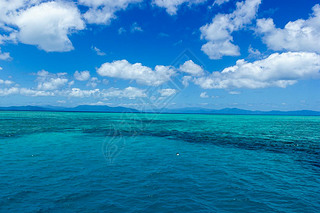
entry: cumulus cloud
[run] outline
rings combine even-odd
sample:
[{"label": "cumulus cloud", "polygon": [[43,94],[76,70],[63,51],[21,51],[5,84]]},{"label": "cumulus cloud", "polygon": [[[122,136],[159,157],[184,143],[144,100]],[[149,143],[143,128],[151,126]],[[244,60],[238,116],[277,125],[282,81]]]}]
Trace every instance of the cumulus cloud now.
[{"label": "cumulus cloud", "polygon": [[233,95],[237,95],[242,94],[238,91],[230,91],[229,94]]},{"label": "cumulus cloud", "polygon": [[40,49],[50,52],[62,52],[69,51],[74,49],[72,44],[68,37],[71,34],[86,27],[81,17],[80,12],[75,4],[71,2],[61,1],[22,0],[15,0],[13,1],[0,1],[0,28],[2,28],[2,35],[0,35],[0,44],[10,41],[16,42],[18,41],[26,44],[35,45]]},{"label": "cumulus cloud", "polygon": [[65,77],[66,73],[62,73],[54,74],[48,72],[44,70],[37,72],[37,78],[38,84],[37,89],[46,91],[47,90],[55,90],[60,88],[64,86],[68,83],[68,79]]},{"label": "cumulus cloud", "polygon": [[204,71],[202,67],[196,64],[191,60],[188,60],[190,61],[186,61],[183,65],[182,64],[179,69],[182,73],[183,72],[187,73],[193,76],[200,76],[204,74]]},{"label": "cumulus cloud", "polygon": [[8,88],[0,89],[0,96],[5,96],[19,94],[19,88],[15,87],[10,87],[12,88]]},{"label": "cumulus cloud", "polygon": [[282,50],[297,51],[304,51],[315,52],[320,53],[320,5],[318,4],[313,7],[313,12],[311,16],[306,20],[300,19],[292,22],[288,22],[283,29],[276,27],[272,19],[261,19],[257,20],[257,27],[256,31],[263,36],[263,42],[267,44],[270,49],[278,51]]},{"label": "cumulus cloud", "polygon": [[75,49],[67,36],[77,30],[81,30],[85,28],[85,24],[81,18],[81,15],[77,7],[73,4],[60,1],[56,2],[52,1],[50,2],[46,2],[29,8],[25,10],[20,11],[14,19],[14,24],[18,26],[19,30],[17,34],[18,40],[26,44],[36,45],[39,48],[48,52],[65,52]]},{"label": "cumulus cloud", "polygon": [[221,72],[215,72],[208,76],[195,79],[195,83],[205,89],[216,89],[239,88],[246,88],[253,89],[271,87],[280,87],[284,88],[295,83],[299,80],[315,78],[320,77],[320,55],[315,53],[299,52],[289,52],[280,54],[276,53],[271,55],[267,58],[262,60],[258,60],[252,63],[242,60],[238,60],[235,66],[226,68]]},{"label": "cumulus cloud", "polygon": [[86,85],[86,86],[96,88],[94,87],[98,87],[97,86],[101,81],[96,77],[92,77],[88,82]]},{"label": "cumulus cloud", "polygon": [[192,82],[192,76],[183,76],[182,79],[182,84],[186,87],[188,87],[190,82],[191,80]]},{"label": "cumulus cloud", "polygon": [[[0,86],[2,84],[8,86],[14,83],[13,81],[8,80],[4,80],[0,79]],[[1,70],[1,69],[0,68],[0,70]]]},{"label": "cumulus cloud", "polygon": [[29,7],[38,2],[38,1],[17,0],[10,1],[6,0],[5,0],[1,0],[0,3],[0,28],[1,28],[6,31],[13,31],[13,29],[7,24],[12,24],[14,18],[17,12],[17,10],[24,8]]},{"label": "cumulus cloud", "polygon": [[167,88],[169,89],[162,89],[157,91],[161,94],[162,97],[168,97],[176,94],[178,91],[175,89]]},{"label": "cumulus cloud", "polygon": [[99,89],[89,90],[82,90],[79,88],[73,88],[70,90],[62,92],[66,94],[65,95],[69,96],[70,97],[75,97],[80,98],[89,97],[100,94],[100,90]]},{"label": "cumulus cloud", "polygon": [[137,22],[134,22],[131,27],[131,31],[132,33],[137,32],[143,32],[143,28],[142,30],[141,26],[139,26]]},{"label": "cumulus cloud", "polygon": [[128,87],[124,89],[115,88],[111,88],[102,90],[98,89],[87,90],[83,90],[79,88],[73,88],[70,90],[68,90],[60,92],[61,94],[69,97],[82,98],[88,97],[105,98],[126,98],[131,99],[147,97],[145,90],[133,87]]},{"label": "cumulus cloud", "polygon": [[0,50],[0,60],[8,60],[12,59],[10,55],[10,53],[6,52],[2,52],[1,47]]},{"label": "cumulus cloud", "polygon": [[221,59],[223,55],[224,56],[239,56],[240,54],[240,50],[238,46],[233,44],[232,41],[233,40],[224,40],[226,41],[218,42],[208,42],[202,46],[201,50],[206,53],[209,57],[211,59]]},{"label": "cumulus cloud", "polygon": [[118,34],[121,35],[125,33],[126,33],[126,29],[122,27],[118,29]]},{"label": "cumulus cloud", "polygon": [[65,96],[71,98],[87,98],[91,97],[98,98],[126,98],[130,99],[143,98],[147,97],[145,90],[133,87],[128,87],[124,89],[112,88],[101,90],[100,89],[84,90],[79,88],[75,88],[63,90],[46,91],[42,90],[36,90],[28,88],[10,87],[12,88],[8,88],[0,89],[0,96],[20,95],[27,96],[37,97],[50,96]]},{"label": "cumulus cloud", "polygon": [[133,4],[142,2],[144,0],[116,0],[118,1],[112,0],[79,0],[79,3],[89,8],[87,12],[84,14],[84,18],[90,23],[99,24],[109,24],[111,20],[115,18],[115,13],[118,11],[126,9],[130,4]]},{"label": "cumulus cloud", "polygon": [[[12,32],[8,35],[3,35],[5,34],[1,35],[0,33],[0,44],[2,44],[6,42],[10,42],[8,41],[16,43],[17,42],[16,35],[17,37],[16,32],[17,31],[13,32]],[[1,30],[1,25],[0,28]]]},{"label": "cumulus cloud", "polygon": [[201,38],[207,40],[207,43],[202,46],[202,51],[208,55],[210,59],[220,59],[224,56],[236,56],[240,55],[240,51],[238,46],[233,43],[233,38],[231,34],[235,31],[242,29],[247,25],[251,23],[256,16],[261,0],[248,0],[237,3],[236,9],[233,13],[227,14],[219,14],[215,16],[210,24],[205,25],[200,28],[201,34]]},{"label": "cumulus cloud", "polygon": [[36,90],[25,88],[21,88],[20,90],[20,94],[22,95],[29,96],[34,96],[36,97],[41,96],[54,96],[55,94],[54,92],[46,91],[42,91]]},{"label": "cumulus cloud", "polygon": [[98,48],[93,46],[92,49],[92,50],[96,52],[97,55],[102,56],[106,55],[107,54]]},{"label": "cumulus cloud", "polygon": [[45,82],[39,82],[38,87],[39,90],[54,90],[59,88],[65,85],[68,81],[67,79],[61,78],[49,78],[51,79],[47,79],[49,80]]},{"label": "cumulus cloud", "polygon": [[206,92],[202,92],[200,95],[201,98],[209,98],[209,97]]},{"label": "cumulus cloud", "polygon": [[80,71],[82,72],[76,71],[74,74],[75,79],[79,81],[86,81],[90,79],[90,72],[88,71]]},{"label": "cumulus cloud", "polygon": [[257,57],[261,55],[261,52],[257,49],[255,49],[250,45],[248,49],[249,57]]},{"label": "cumulus cloud", "polygon": [[102,96],[108,98],[112,97],[121,98],[127,98],[131,99],[142,98],[147,97],[147,95],[144,90],[138,88],[132,87],[128,87],[122,90],[117,88],[111,88],[107,90],[103,90],[101,93]]},{"label": "cumulus cloud", "polygon": [[221,5],[230,1],[231,0],[215,0],[214,4]]},{"label": "cumulus cloud", "polygon": [[[71,98],[86,98],[90,97],[97,98],[126,98],[130,99],[143,98],[147,97],[146,90],[133,87],[129,87],[122,89],[116,88],[102,89],[104,90],[96,89],[88,89],[74,88],[66,87],[64,87],[68,85],[68,80],[66,77],[66,73],[60,73],[54,74],[44,70],[42,70],[35,74],[37,76],[36,81],[38,84],[36,88],[20,88],[19,85],[8,87],[14,83],[13,81],[5,80],[0,79],[0,85],[5,85],[5,88],[0,88],[0,96],[18,95],[27,96],[39,97],[40,96],[59,96]],[[93,77],[88,80],[87,86],[95,87],[101,82],[97,77]]]},{"label": "cumulus cloud", "polygon": [[168,66],[157,65],[154,70],[139,63],[132,64],[125,60],[121,60],[119,61],[115,61],[111,63],[107,63],[103,64],[100,68],[98,68],[97,72],[100,76],[116,78],[124,79],[129,80],[135,80],[137,83],[152,86],[158,86],[168,81],[175,72],[172,67]]},{"label": "cumulus cloud", "polygon": [[108,105],[111,103],[107,103],[100,101],[93,103],[85,103],[85,105],[98,106],[103,106]]},{"label": "cumulus cloud", "polygon": [[208,1],[206,0],[153,0],[153,4],[159,7],[165,8],[168,14],[173,15],[175,15],[177,12],[180,5],[184,4],[188,4],[190,5],[194,4],[198,4]]},{"label": "cumulus cloud", "polygon": [[0,89],[0,96],[20,95],[27,96],[31,96],[35,97],[42,96],[53,96],[55,95],[54,92],[42,91],[35,90],[26,88],[12,87],[10,88]]}]

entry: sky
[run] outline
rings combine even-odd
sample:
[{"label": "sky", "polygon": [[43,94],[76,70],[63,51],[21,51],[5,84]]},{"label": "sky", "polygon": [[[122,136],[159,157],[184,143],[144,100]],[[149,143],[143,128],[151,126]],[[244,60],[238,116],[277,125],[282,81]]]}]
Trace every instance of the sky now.
[{"label": "sky", "polygon": [[79,105],[98,105],[121,106],[139,109],[151,109],[197,107],[214,109],[231,108],[239,108],[253,110],[320,110],[320,2],[315,0],[139,0],[58,0],[54,1],[40,0],[0,0],[0,106],[18,106],[25,105],[73,107]]}]

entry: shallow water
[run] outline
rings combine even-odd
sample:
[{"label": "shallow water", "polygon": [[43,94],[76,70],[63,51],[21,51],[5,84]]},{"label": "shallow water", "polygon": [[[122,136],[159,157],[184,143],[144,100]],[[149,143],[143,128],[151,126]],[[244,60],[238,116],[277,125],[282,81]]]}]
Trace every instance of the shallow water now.
[{"label": "shallow water", "polygon": [[0,212],[160,212],[318,212],[320,207],[320,117],[191,115],[120,114],[94,113],[18,112],[0,112]]}]

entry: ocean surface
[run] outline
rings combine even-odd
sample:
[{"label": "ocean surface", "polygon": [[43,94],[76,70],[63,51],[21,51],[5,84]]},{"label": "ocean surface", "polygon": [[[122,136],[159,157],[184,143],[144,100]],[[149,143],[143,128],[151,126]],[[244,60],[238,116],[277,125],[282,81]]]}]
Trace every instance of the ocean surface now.
[{"label": "ocean surface", "polygon": [[189,212],[320,212],[320,117],[278,116],[256,116],[157,114],[129,114],[46,112],[0,112],[0,212]]}]

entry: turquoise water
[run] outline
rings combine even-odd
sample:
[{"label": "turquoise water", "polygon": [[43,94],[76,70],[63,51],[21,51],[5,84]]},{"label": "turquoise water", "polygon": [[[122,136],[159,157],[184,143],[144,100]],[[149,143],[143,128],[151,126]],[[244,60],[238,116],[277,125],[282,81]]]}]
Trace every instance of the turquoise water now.
[{"label": "turquoise water", "polygon": [[189,115],[119,114],[87,113],[18,112],[0,112],[0,212],[320,212],[320,117]]}]

